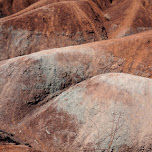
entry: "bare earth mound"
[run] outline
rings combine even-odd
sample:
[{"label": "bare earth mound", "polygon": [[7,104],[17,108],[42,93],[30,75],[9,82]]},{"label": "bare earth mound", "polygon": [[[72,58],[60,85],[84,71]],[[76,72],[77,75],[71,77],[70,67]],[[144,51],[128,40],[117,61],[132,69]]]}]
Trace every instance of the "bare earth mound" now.
[{"label": "bare earth mound", "polygon": [[152,152],[152,62],[152,0],[0,0],[0,152],[97,152]]},{"label": "bare earth mound", "polygon": [[39,109],[33,112],[33,114],[20,121],[17,125],[11,127],[12,132],[21,139],[28,142],[33,147],[44,152],[54,152],[71,151],[76,152],[88,150],[101,149],[105,151],[133,152],[142,151],[141,147],[146,151],[151,150],[152,134],[152,116],[151,118],[152,103],[150,99],[152,98],[152,81],[151,79],[125,74],[106,74],[94,77],[79,84],[69,89],[43,106]]},{"label": "bare earth mound", "polygon": [[47,5],[33,10],[29,12],[7,20],[1,21],[0,19],[0,24],[1,40],[0,44],[1,52],[1,60],[23,55],[28,54],[49,48],[61,47],[65,46],[82,44],[84,43],[96,41],[104,39],[107,39],[107,36],[103,21],[103,13],[93,2],[89,1],[81,1],[77,2],[73,1],[71,2],[60,2]]},{"label": "bare earth mound", "polygon": [[152,1],[150,0],[126,0],[120,1],[122,0],[117,0],[113,2],[110,8],[106,9],[104,12],[104,14],[108,14],[110,16],[110,20],[106,20],[105,18],[105,25],[109,38],[115,38],[122,37],[145,31],[150,30],[152,30],[152,15],[151,17],[152,11]]},{"label": "bare earth mound", "polygon": [[[98,0],[94,0],[90,1],[82,0],[71,1],[71,0],[66,1],[62,0],[58,1],[54,0],[24,1],[19,2],[14,0],[11,4],[10,1],[1,1],[0,5],[1,11],[5,8],[3,6],[13,7],[8,9],[9,10],[15,9],[17,13],[12,13],[6,17],[0,19],[0,49],[1,55],[0,60],[3,60],[32,53],[35,52],[47,49],[62,47],[73,45],[77,45],[95,41],[104,40],[110,38],[118,38],[149,30],[152,30],[152,2],[149,0],[123,0],[125,1],[115,0],[114,1],[106,0],[102,1]],[[20,8],[17,6],[20,5],[21,7],[18,11],[14,7]],[[9,2],[9,4],[3,5]]]}]

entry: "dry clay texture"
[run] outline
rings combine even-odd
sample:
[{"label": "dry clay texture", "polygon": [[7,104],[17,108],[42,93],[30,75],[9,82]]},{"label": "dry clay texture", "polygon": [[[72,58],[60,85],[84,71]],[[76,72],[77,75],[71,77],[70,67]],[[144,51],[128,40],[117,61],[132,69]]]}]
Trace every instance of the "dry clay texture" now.
[{"label": "dry clay texture", "polygon": [[3,152],[40,152],[42,151],[34,150],[32,149],[27,146],[19,145],[10,144],[6,144],[4,145],[0,145],[0,151]]},{"label": "dry clay texture", "polygon": [[0,131],[0,152],[40,152],[40,151],[32,149],[28,144],[23,142],[19,139],[14,136],[13,134],[5,132],[1,130]]},{"label": "dry clay texture", "polygon": [[97,0],[24,0],[0,0],[0,152],[78,152],[89,152],[93,151],[108,152],[152,152],[152,79],[152,15],[152,0]]},{"label": "dry clay texture", "polygon": [[85,152],[97,149],[103,152],[110,152],[114,151],[119,152],[144,152],[152,150],[152,116],[151,112],[152,108],[152,79],[126,74],[111,73],[96,76],[92,78],[74,86],[62,93],[57,97],[49,101],[44,105],[37,109],[30,115],[21,120],[15,125],[11,124],[12,128],[7,129],[12,131],[16,137],[20,137],[21,140],[28,141],[28,144],[35,148],[44,152],[78,152],[82,151]]},{"label": "dry clay texture", "polygon": [[[53,106],[45,115],[41,110],[48,105],[52,104],[55,98],[60,98],[60,94],[65,91],[69,87],[99,74],[114,72],[122,72],[152,78],[152,72],[151,62],[152,54],[152,36],[151,31],[123,38],[105,41],[96,42],[79,46],[68,47],[43,51],[3,61],[0,62],[0,122],[1,130],[12,133],[20,142],[18,143],[26,143],[39,150],[43,149],[43,151],[50,152],[49,149],[52,148],[52,151],[71,151],[70,145],[78,141],[86,139],[83,145],[76,145],[76,151],[82,150],[82,146],[86,146],[95,140],[91,136],[95,134],[94,132],[86,138],[85,132],[80,133],[79,126],[84,123],[82,120],[78,121],[76,117],[69,117],[69,112],[74,110],[81,111],[81,107],[74,109],[77,104],[77,99],[72,99],[81,97],[82,90],[75,92],[75,98],[71,90],[69,102],[75,106],[67,112],[67,111],[62,110],[58,113]],[[99,95],[102,93],[110,97],[106,100],[112,100],[113,103],[118,100],[122,93],[122,100],[127,100],[129,102],[136,102],[135,93],[131,91],[125,96],[124,89],[118,88],[123,92],[115,93],[107,93],[95,88],[94,87],[91,92],[86,93],[86,99],[83,97],[86,101],[83,100],[79,103],[87,107],[87,101],[94,102],[94,99],[88,96],[87,95],[95,95],[98,100],[102,99]],[[141,78],[137,77],[137,80],[140,79],[144,86],[146,91],[137,98],[143,99],[143,104],[150,103],[151,95],[148,90],[151,90],[150,85],[151,79]],[[142,140],[147,136],[143,130],[139,130],[135,136],[127,138],[133,143],[137,135],[143,134],[145,135],[138,137]],[[132,87],[131,83],[134,87],[134,81],[121,78],[120,83],[125,83],[121,85]],[[78,137],[75,141],[73,135],[73,132],[82,134],[84,137]],[[59,139],[64,137],[68,140],[73,137],[73,142],[69,144],[65,143],[64,139]],[[107,143],[103,144],[106,146],[100,146],[106,149],[109,141],[111,146],[111,142],[107,139]],[[102,122],[99,126],[103,127],[104,125],[108,127],[107,122]],[[41,119],[37,120],[35,117],[38,111]],[[52,127],[51,129],[44,125],[48,123],[48,120]],[[106,130],[99,130],[99,133],[106,133]],[[57,129],[55,136],[52,132],[55,128]],[[139,86],[135,86],[134,91],[140,87],[140,83]],[[150,111],[144,107],[145,111],[149,111],[148,115],[150,116]],[[143,118],[148,124],[152,120],[146,120]],[[113,145],[117,149],[121,145]],[[116,84],[120,82],[118,80],[114,80]],[[101,142],[105,137],[105,136],[99,139]],[[64,131],[59,132],[62,126]],[[129,144],[128,141],[121,144]],[[93,126],[96,126],[96,124],[89,123]],[[118,98],[112,97],[116,94]],[[107,119],[109,123],[113,120]],[[72,135],[65,136],[71,132]],[[133,97],[128,97],[130,93]],[[29,124],[21,125],[27,122]],[[97,90],[96,94],[93,90]],[[107,101],[103,98],[103,102]],[[134,122],[130,122],[131,126]],[[84,88],[89,89],[89,86]],[[128,115],[128,118],[133,118]],[[140,100],[139,105],[140,107],[141,105]],[[90,108],[95,106],[93,104]],[[133,115],[137,113],[134,111]],[[90,130],[87,128],[83,130]],[[70,106],[70,103],[66,106]],[[69,129],[73,129],[70,132]],[[148,116],[143,113],[143,115]]]},{"label": "dry clay texture", "polygon": [[[1,124],[3,124],[5,129],[5,123],[10,124],[15,123],[31,112],[34,108],[41,105],[48,101],[48,98],[53,98],[72,85],[74,85],[82,81],[97,75],[100,74],[112,72],[119,72],[128,73],[145,77],[152,78],[152,67],[151,63],[152,55],[152,36],[151,31],[140,34],[124,38],[112,40],[98,42],[76,46],[71,47],[48,50],[43,51],[3,61],[0,62],[0,103],[1,101],[0,112],[1,115],[0,120]],[[7,119],[8,115],[10,119]]]},{"label": "dry clay texture", "polygon": [[[12,16],[16,16],[18,15],[32,10],[49,4],[57,2],[66,1],[73,1],[71,0],[0,0],[0,16],[1,14],[0,18],[4,17],[8,17],[9,18],[10,14],[12,18]],[[97,6],[103,10],[104,10],[109,7],[112,2],[111,0],[93,0],[93,2],[97,4]],[[81,0],[76,0],[79,1]]]},{"label": "dry clay texture", "polygon": [[102,11],[98,8],[96,4],[91,1],[70,1],[66,2],[64,1],[62,2],[58,2],[49,4],[42,7],[38,7],[37,9],[32,9],[31,11],[25,12],[13,17],[4,18],[0,19],[0,51],[1,55],[0,60],[2,60],[35,52],[49,48],[61,47],[65,46],[74,45],[106,39],[108,38],[107,35],[106,30],[104,26],[104,20]]},{"label": "dry clay texture", "polygon": [[105,39],[122,37],[134,34],[143,31],[152,30],[152,0],[103,0],[83,0],[67,1],[59,0],[61,1],[53,0],[42,0],[36,1],[32,0],[26,1],[21,0],[21,1],[16,0],[12,1],[6,0],[5,1],[1,0],[0,5],[1,12],[9,12],[7,13],[2,13],[8,15],[0,19],[0,54],[1,52],[0,60],[3,60],[47,49],[62,47],[73,45],[77,45],[96,41],[105,40]]},{"label": "dry clay texture", "polygon": [[[104,24],[109,38],[117,38],[126,36],[141,32],[143,31],[152,30],[152,1],[150,0],[117,0],[113,2],[110,8],[107,8],[104,12],[106,18],[108,19],[104,21]],[[108,20],[109,18],[110,16],[110,20]]]},{"label": "dry clay texture", "polygon": [[19,11],[24,9],[34,3],[40,0],[0,0],[0,17],[3,17],[11,15]]}]

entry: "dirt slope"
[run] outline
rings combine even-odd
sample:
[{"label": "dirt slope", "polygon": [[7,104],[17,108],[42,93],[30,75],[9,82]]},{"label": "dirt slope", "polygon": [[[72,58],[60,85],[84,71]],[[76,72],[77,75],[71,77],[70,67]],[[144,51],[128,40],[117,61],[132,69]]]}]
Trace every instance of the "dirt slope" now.
[{"label": "dirt slope", "polygon": [[111,16],[111,20],[109,21],[105,21],[105,25],[108,33],[109,38],[114,38],[121,37],[134,34],[137,33],[148,30],[152,30],[152,15],[151,17],[152,11],[152,1],[150,0],[126,0],[122,1],[119,0],[115,1],[114,1],[110,8],[109,8],[103,13],[108,14]]},{"label": "dirt slope", "polygon": [[40,152],[40,151],[35,150],[31,148],[31,146],[27,143],[25,143],[19,139],[14,136],[13,134],[5,132],[1,130],[0,131],[0,152]]},{"label": "dirt slope", "polygon": [[[0,1],[1,10],[2,14],[8,14],[4,16],[6,17],[0,20],[5,20],[13,17],[18,16],[24,13],[26,13],[37,8],[50,4],[57,2],[66,1],[72,1],[70,0],[35,0],[35,2],[31,0],[27,1],[18,0],[14,1],[11,4],[11,1],[2,1],[4,0]],[[14,6],[15,8],[15,9],[13,8]],[[13,11],[10,10],[15,10]],[[9,12],[7,13],[4,12]]]},{"label": "dirt slope", "polygon": [[0,60],[11,58],[17,56],[28,54],[49,48],[60,47],[72,45],[76,45],[84,43],[91,42],[104,39],[107,39],[106,31],[104,27],[103,20],[103,15],[101,11],[93,2],[89,1],[83,1],[79,2],[73,1],[71,2],[65,2],[55,3],[42,7],[21,15],[17,17],[0,22],[1,26],[0,27],[1,38],[0,45],[1,56]]},{"label": "dirt slope", "polygon": [[[71,0],[0,0],[0,11],[1,15],[0,18],[3,17],[9,16],[12,15],[14,15],[12,16],[20,14],[24,12],[24,13],[33,9],[47,5],[55,2],[66,1],[73,1]],[[95,2],[99,8],[103,10],[107,8],[110,4],[111,2],[112,4],[111,0],[93,0],[93,2]],[[74,1],[78,1],[80,0],[76,0]]]},{"label": "dirt slope", "polygon": [[[123,0],[125,1],[117,0],[113,1],[105,0],[104,1],[98,0],[87,1],[87,0],[66,1],[60,0],[61,1],[51,0],[37,1],[19,1],[23,4],[18,3],[18,1],[14,1],[10,5],[18,8],[17,5],[24,6],[16,13],[0,19],[0,51],[1,55],[0,60],[3,60],[47,49],[62,47],[73,45],[77,45],[91,42],[95,41],[104,40],[110,38],[115,38],[122,37],[145,31],[152,29],[152,2],[149,0]],[[7,3],[11,1],[5,1]]]},{"label": "dirt slope", "polygon": [[21,145],[17,145],[8,144],[4,145],[0,145],[0,151],[3,152],[41,152],[37,150],[32,150],[32,149],[26,146]]},{"label": "dirt slope", "polygon": [[0,18],[3,17],[11,15],[19,11],[24,9],[34,3],[40,0],[0,0],[0,11],[1,15],[0,13]]},{"label": "dirt slope", "polygon": [[[5,124],[16,124],[20,120],[30,113],[36,108],[46,103],[50,99],[56,96],[69,87],[89,78],[99,74],[107,73],[112,72],[119,72],[128,73],[141,76],[148,77],[152,78],[152,68],[151,64],[152,54],[152,36],[151,31],[124,38],[98,42],[79,46],[56,49],[38,52],[30,55],[15,58],[1,62],[0,63],[0,99],[1,105],[0,109],[1,117],[0,121],[2,125],[0,126],[5,128]],[[11,85],[13,87],[8,87]],[[130,44],[130,47],[127,46]],[[14,107],[12,110],[12,106]]]},{"label": "dirt slope", "polygon": [[0,152],[78,152],[100,151],[109,152],[145,152],[152,151],[152,101],[152,26],[152,0],[47,0],[0,0],[0,106]]},{"label": "dirt slope", "polygon": [[31,146],[45,152],[76,152],[93,150],[95,148],[101,149],[106,151],[133,152],[141,151],[141,147],[146,151],[151,150],[152,120],[151,114],[152,106],[151,97],[152,99],[152,80],[147,78],[140,77],[126,74],[118,74],[108,74],[96,76],[77,85],[69,89],[54,99],[49,101],[49,102],[34,112],[32,115],[28,116],[16,125],[11,127],[11,130],[24,141],[28,141]]}]

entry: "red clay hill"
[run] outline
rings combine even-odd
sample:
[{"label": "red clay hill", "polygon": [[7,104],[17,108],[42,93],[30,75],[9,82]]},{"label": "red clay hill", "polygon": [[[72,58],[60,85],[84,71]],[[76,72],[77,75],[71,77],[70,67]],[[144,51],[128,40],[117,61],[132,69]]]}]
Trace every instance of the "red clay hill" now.
[{"label": "red clay hill", "polygon": [[[143,31],[150,30],[152,25],[151,13],[152,15],[151,1],[139,0],[126,0],[122,1],[118,0],[112,1],[107,0],[103,1],[88,1],[84,0],[68,1],[59,1],[47,0],[43,1],[41,0],[34,3],[34,1],[21,1],[19,2],[14,0],[11,4],[10,1],[3,1],[0,3],[1,9],[2,14],[7,14],[3,12],[10,4],[12,8],[7,10],[10,11],[14,8],[17,13],[4,17],[0,19],[0,29],[1,35],[0,40],[0,51],[1,55],[0,60],[2,60],[35,52],[47,49],[82,44],[97,41],[134,34]],[[17,11],[14,7],[18,7],[19,3],[22,11]]]},{"label": "red clay hill", "polygon": [[[119,39],[114,39],[75,46],[48,50],[37,52],[32,54],[14,58],[0,62],[0,76],[1,80],[0,91],[0,101],[1,105],[0,110],[1,117],[0,121],[1,131],[12,133],[15,140],[24,145],[26,143],[37,150],[41,150],[45,152],[68,151],[74,151],[75,149],[69,149],[68,143],[69,141],[72,146],[78,139],[72,135],[80,133],[82,141],[83,139],[83,135],[87,136],[84,130],[88,130],[89,126],[81,132],[81,121],[77,123],[78,118],[69,112],[74,110],[74,107],[68,111],[62,110],[59,112],[56,108],[56,101],[64,99],[64,94],[66,97],[62,104],[66,103],[69,96],[72,103],[67,103],[67,110],[69,105],[79,106],[77,102],[78,100],[80,105],[84,103],[84,107],[89,108],[87,104],[88,100],[91,102],[97,100],[97,103],[89,106],[94,107],[100,103],[106,104],[107,100],[110,102],[113,101],[112,106],[117,109],[114,105],[116,99],[119,105],[122,101],[126,104],[123,108],[128,107],[128,110],[124,113],[125,117],[128,115],[129,106],[133,108],[136,107],[138,102],[146,109],[148,103],[151,104],[151,86],[152,68],[151,64],[152,54],[152,31],[146,32]],[[137,142],[141,142],[135,149],[135,151],[142,146],[149,147],[151,140],[147,133],[145,134],[144,130],[140,128],[139,132],[143,133],[143,136],[137,137],[139,133],[134,133],[136,129],[133,122],[137,120],[135,115],[134,121],[127,124],[130,128],[135,127],[129,137],[122,135],[127,141],[134,141],[133,145],[125,141],[121,144],[110,146],[112,148],[116,147],[117,149],[122,148],[133,149]],[[100,84],[103,89],[97,89],[98,83],[92,86],[90,81],[96,81],[96,76],[104,74],[105,73],[128,73],[143,77],[122,74],[116,80],[117,74],[105,75],[106,78],[105,83],[110,83],[112,86],[110,86],[106,93],[102,91],[107,88],[107,85]],[[90,89],[89,93],[86,92],[86,96],[79,100],[80,95],[78,94],[84,89]],[[97,142],[90,137],[80,148],[85,147],[92,141]],[[137,122],[142,120],[146,121],[142,123],[152,122],[148,117],[143,119],[142,115]],[[80,89],[73,90],[73,85],[76,89],[79,82],[82,82]],[[107,149],[108,143],[112,140],[107,138],[104,148]],[[106,134],[96,141],[98,142],[92,146],[95,146],[101,140],[105,138]],[[107,122],[102,122],[99,126],[105,123],[105,127],[102,132],[106,132]],[[80,110],[80,116],[84,114],[78,106],[76,114]],[[88,117],[90,125],[95,125],[89,117]],[[151,110],[148,110],[146,114],[151,115]],[[116,98],[114,95],[117,88],[120,91],[116,93]],[[77,152],[80,150],[78,145],[76,145]],[[93,100],[88,94],[95,96]],[[110,128],[113,129],[110,125],[108,133],[110,136]],[[89,85],[83,87],[84,82]],[[111,87],[113,93],[108,92]],[[93,120],[98,119],[95,114]],[[145,146],[140,140],[141,138],[146,145]],[[106,107],[102,109],[102,105],[99,109],[104,110]],[[129,113],[133,113],[136,114],[135,110]],[[46,109],[49,105],[50,107],[48,111]],[[113,82],[117,86],[113,87]],[[150,132],[151,127],[146,132]],[[91,133],[95,134],[97,130]],[[131,47],[127,47],[129,43]],[[123,89],[127,86],[127,90]],[[107,121],[111,121],[109,117]],[[65,92],[68,88],[68,93]],[[137,110],[140,110],[140,105]],[[110,75],[111,80],[108,79]],[[103,94],[100,98],[101,92]],[[146,126],[140,126],[144,128]],[[104,95],[106,96],[104,100]]]},{"label": "red clay hill", "polygon": [[0,20],[1,40],[2,43],[0,44],[1,50],[1,54],[0,60],[2,60],[22,55],[28,54],[49,48],[61,47],[65,46],[74,45],[90,42],[106,39],[108,38],[107,35],[106,30],[104,26],[104,20],[102,11],[98,8],[96,4],[90,1],[70,1],[66,2],[58,2],[46,5],[22,14],[13,17]]},{"label": "red clay hill", "polygon": [[113,2],[111,7],[105,10],[104,13],[109,15],[111,18],[109,22],[108,19],[105,23],[105,26],[107,30],[109,38],[116,38],[134,34],[140,32],[148,30],[152,30],[152,15],[151,17],[152,11],[152,1],[150,0],[117,0]]},{"label": "red clay hill", "polygon": [[145,152],[152,151],[152,63],[152,0],[4,0],[0,0],[0,107],[0,151],[11,152],[88,152],[92,151],[113,152]]}]

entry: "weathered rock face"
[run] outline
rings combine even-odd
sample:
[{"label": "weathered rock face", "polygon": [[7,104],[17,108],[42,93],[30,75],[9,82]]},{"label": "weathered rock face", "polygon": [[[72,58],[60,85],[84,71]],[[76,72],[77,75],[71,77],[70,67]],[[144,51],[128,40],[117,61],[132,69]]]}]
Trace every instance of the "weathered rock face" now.
[{"label": "weathered rock face", "polygon": [[32,115],[26,117],[16,125],[11,127],[12,132],[23,140],[28,141],[31,146],[35,148],[40,149],[44,152],[77,151],[75,152],[97,149],[103,149],[103,151],[114,151],[125,152],[129,151],[135,152],[144,150],[146,151],[151,150],[152,134],[152,115],[151,117],[152,104],[151,100],[152,96],[152,80],[147,78],[140,77],[127,74],[118,74],[113,74],[99,75],[74,86],[58,96],[57,98],[51,100],[40,108],[34,111]]}]

